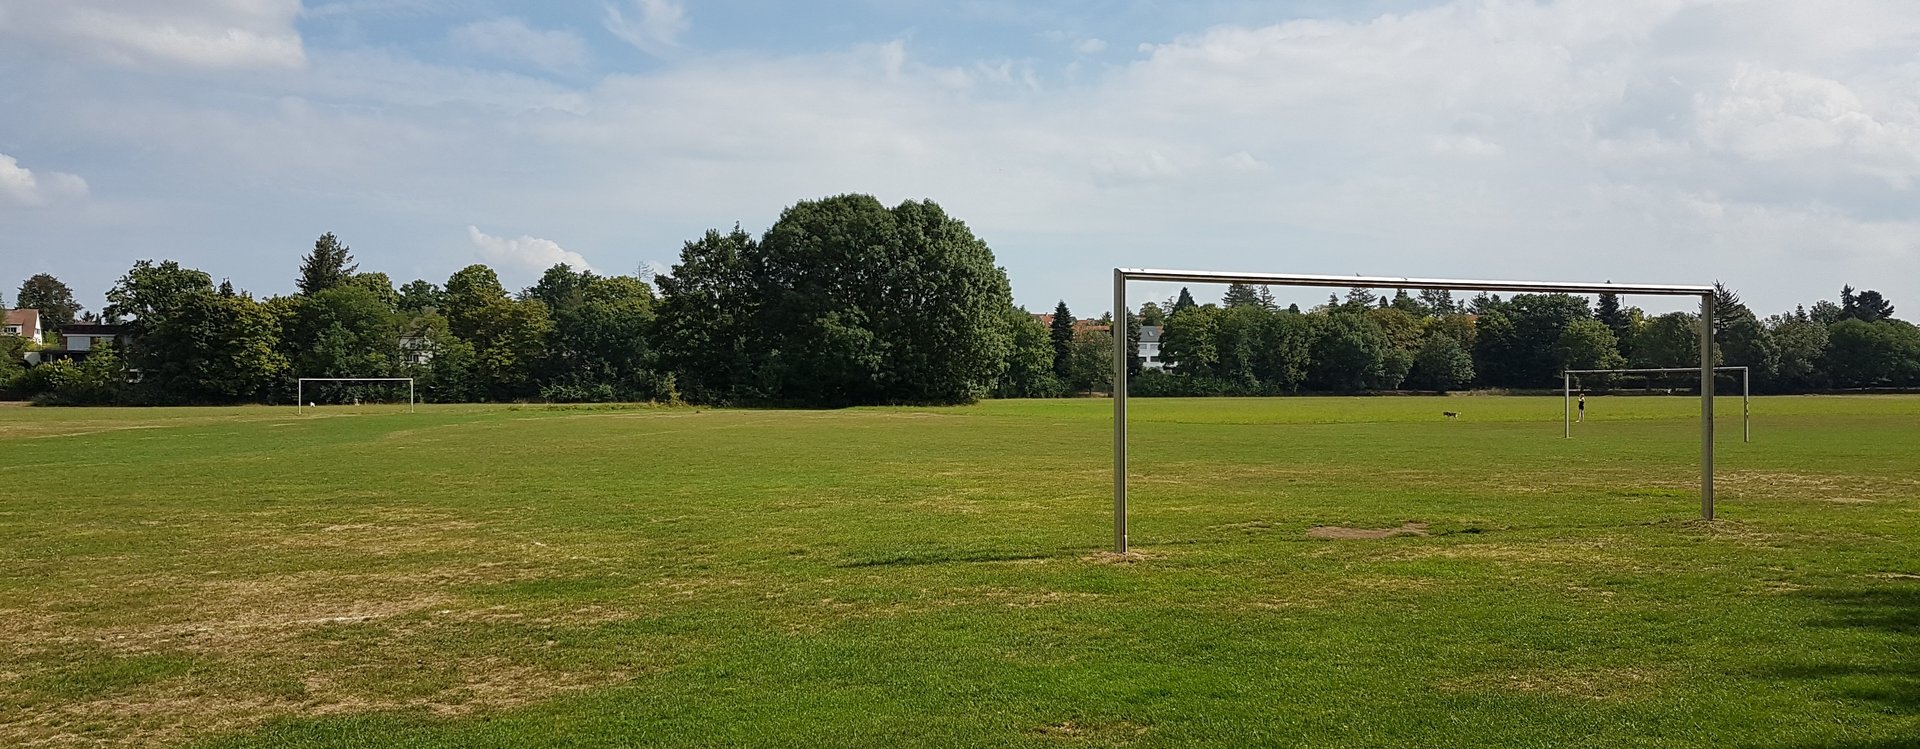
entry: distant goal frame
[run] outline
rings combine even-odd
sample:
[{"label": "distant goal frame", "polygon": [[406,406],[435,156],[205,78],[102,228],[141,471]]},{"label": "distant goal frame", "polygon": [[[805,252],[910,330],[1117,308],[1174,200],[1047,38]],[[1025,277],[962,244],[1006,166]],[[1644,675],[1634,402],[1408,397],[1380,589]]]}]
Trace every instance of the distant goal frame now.
[{"label": "distant goal frame", "polygon": [[306,404],[304,397],[304,385],[308,382],[406,382],[409,390],[409,414],[416,413],[417,399],[416,395],[415,378],[407,377],[310,377],[297,379],[296,402],[296,415],[303,415]]},{"label": "distant goal frame", "polygon": [[[1118,268],[1113,269],[1114,320],[1129,312],[1127,286],[1130,281],[1220,284],[1242,283],[1265,286],[1392,289],[1435,289],[1482,292],[1600,294],[1651,296],[1692,296],[1700,299],[1701,455],[1701,516],[1708,521],[1714,518],[1713,402],[1714,382],[1713,312],[1715,288],[1708,285],[1635,284],[1418,278]],[[1113,449],[1114,551],[1124,555],[1129,550],[1128,523],[1128,388],[1127,375],[1129,355],[1127,336],[1113,335]]]},{"label": "distant goal frame", "polygon": [[[1609,369],[1572,369],[1563,371],[1563,438],[1571,439],[1572,435],[1572,383],[1574,374],[1646,374],[1696,372],[1694,367],[1678,368],[1631,368]],[[1750,368],[1746,366],[1719,366],[1712,369],[1716,372],[1727,372],[1738,371],[1741,375],[1742,395],[1743,442],[1752,442],[1751,425],[1751,387]]]}]

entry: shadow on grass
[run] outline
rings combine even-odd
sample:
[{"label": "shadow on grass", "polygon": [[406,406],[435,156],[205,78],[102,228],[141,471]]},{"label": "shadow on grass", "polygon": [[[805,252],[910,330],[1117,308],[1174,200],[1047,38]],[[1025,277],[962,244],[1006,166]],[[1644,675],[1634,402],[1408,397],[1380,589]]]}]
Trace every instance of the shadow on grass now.
[{"label": "shadow on grass", "polygon": [[835,565],[842,568],[887,567],[906,567],[945,564],[1003,562],[1059,558],[1070,555],[1066,552],[1004,552],[957,550],[925,550],[857,558]]},{"label": "shadow on grass", "polygon": [[[1847,629],[1881,636],[1890,647],[1878,650],[1891,653],[1883,657],[1858,656],[1813,661],[1824,653],[1814,649],[1792,654],[1792,659],[1764,673],[1772,678],[1809,681],[1840,698],[1877,705],[1882,713],[1907,716],[1920,715],[1920,661],[1898,655],[1920,645],[1920,586],[1898,585],[1882,587],[1811,591],[1800,595],[1822,605],[1822,613],[1807,623],[1812,627]],[[1883,749],[1920,747],[1920,731],[1910,731],[1895,739],[1843,739],[1786,744],[1791,749]]]}]

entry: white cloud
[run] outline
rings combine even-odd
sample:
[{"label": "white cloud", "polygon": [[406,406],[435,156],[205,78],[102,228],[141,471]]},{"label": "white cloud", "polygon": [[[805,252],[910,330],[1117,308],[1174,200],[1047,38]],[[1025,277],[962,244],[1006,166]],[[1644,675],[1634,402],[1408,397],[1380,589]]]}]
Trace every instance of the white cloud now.
[{"label": "white cloud", "polygon": [[608,4],[606,8],[605,27],[618,38],[652,55],[663,56],[678,48],[680,36],[691,27],[684,8],[678,0],[630,0],[631,10],[638,15],[630,18],[617,4]]},{"label": "white cloud", "polygon": [[[29,107],[13,112],[23,138],[61,131],[46,153],[99,153],[97,162],[61,164],[97,180],[162,173],[235,248],[262,242],[226,236],[250,224],[267,234],[321,212],[389,224],[355,246],[419,247],[422,276],[480,250],[517,274],[584,259],[544,240],[427,229],[484,220],[510,226],[558,226],[612,269],[667,256],[708,227],[761,229],[794,200],[852,191],[937,200],[991,242],[1023,302],[1102,303],[1102,266],[1171,264],[1309,272],[1678,281],[1728,280],[1759,310],[1785,309],[1849,282],[1920,298],[1920,201],[1912,200],[1920,150],[1920,67],[1908,60],[1920,29],[1920,4],[1904,0],[1835,0],[1812,12],[1807,4],[1705,0],[1453,0],[1419,11],[1350,22],[1307,20],[1263,26],[1218,26],[1150,44],[1131,62],[1078,67],[994,58],[929,65],[900,40],[817,54],[733,53],[577,85],[426,62],[394,49],[315,51],[308,67],[208,90],[203,76],[170,90],[91,90],[0,48]],[[668,52],[687,26],[679,5],[621,0],[608,24]],[[1063,51],[1080,37],[1041,37]]]},{"label": "white cloud", "polygon": [[488,263],[508,277],[536,277],[554,265],[564,263],[576,270],[596,270],[580,253],[566,250],[555,241],[524,235],[516,239],[492,236],[470,225],[467,232],[471,243]]},{"label": "white cloud", "polygon": [[563,30],[536,30],[518,18],[496,18],[470,23],[452,30],[448,36],[455,45],[472,53],[505,60],[525,62],[550,70],[563,70],[577,68],[585,64],[588,58],[587,45],[578,35]]},{"label": "white cloud", "polygon": [[300,0],[171,0],[165,3],[148,0],[0,0],[0,35],[60,53],[128,67],[159,65],[205,68],[297,68],[305,63],[304,48],[294,24],[301,12]]},{"label": "white cloud", "polygon": [[1089,38],[1078,42],[1073,46],[1078,53],[1090,55],[1101,53],[1107,49],[1108,45],[1106,41],[1098,38]]},{"label": "white cloud", "polygon": [[20,166],[14,157],[0,152],[0,201],[29,206],[40,206],[57,199],[85,197],[88,187],[83,179],[75,175],[58,172],[47,172],[43,179],[28,168]]}]

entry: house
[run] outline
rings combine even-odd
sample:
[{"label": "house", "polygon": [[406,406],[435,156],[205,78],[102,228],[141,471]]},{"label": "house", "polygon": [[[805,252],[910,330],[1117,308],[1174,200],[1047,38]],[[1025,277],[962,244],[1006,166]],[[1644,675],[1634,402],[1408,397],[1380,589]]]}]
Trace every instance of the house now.
[{"label": "house", "polygon": [[4,325],[0,325],[0,333],[7,335],[25,338],[36,343],[40,340],[42,334],[40,314],[38,309],[10,309],[5,313]]},{"label": "house", "polygon": [[116,348],[123,348],[129,339],[130,329],[125,325],[75,323],[60,327],[57,332],[63,344],[60,348],[45,349],[37,352],[29,352],[28,361],[31,366],[63,360],[78,362],[84,360],[92,350],[101,345],[109,343]]},{"label": "house", "polygon": [[117,347],[123,346],[130,331],[126,325],[94,324],[75,323],[61,327],[58,331],[65,349],[70,352],[86,352],[103,343],[110,343]]},{"label": "house", "polygon": [[404,364],[412,366],[424,365],[431,362],[434,355],[433,344],[423,331],[401,336],[398,340],[398,345]]},{"label": "house", "polygon": [[1138,347],[1138,355],[1142,360],[1141,369],[1149,369],[1162,370],[1167,367],[1161,353],[1161,336],[1163,328],[1159,326],[1141,326]]}]

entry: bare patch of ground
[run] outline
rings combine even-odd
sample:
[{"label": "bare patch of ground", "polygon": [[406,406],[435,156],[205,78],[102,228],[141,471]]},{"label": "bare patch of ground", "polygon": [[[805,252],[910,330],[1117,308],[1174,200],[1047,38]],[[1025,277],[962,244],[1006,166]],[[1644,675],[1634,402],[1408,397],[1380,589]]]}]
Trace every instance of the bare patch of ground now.
[{"label": "bare patch of ground", "polygon": [[1076,720],[1067,720],[1034,728],[1035,733],[1050,739],[1075,742],[1095,742],[1105,744],[1130,744],[1142,737],[1149,731],[1147,727],[1125,721],[1103,722],[1091,722]]},{"label": "bare patch of ground", "polygon": [[1483,674],[1440,684],[1441,689],[1449,691],[1470,691],[1499,690],[1552,695],[1597,701],[1605,701],[1630,698],[1664,681],[1663,675],[1649,670],[1623,667],[1575,667],[1571,668]]},{"label": "bare patch of ground", "polygon": [[1335,526],[1314,526],[1305,533],[1309,538],[1341,540],[1355,540],[1382,539],[1403,536],[1426,536],[1428,527],[1426,523],[1408,522],[1397,528],[1364,529]]},{"label": "bare patch of ground", "polygon": [[1081,561],[1099,564],[1128,565],[1162,558],[1162,554],[1137,551],[1129,551],[1124,554],[1112,552],[1101,552],[1086,556],[1080,557]]}]

